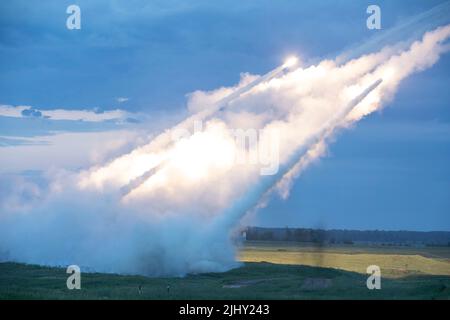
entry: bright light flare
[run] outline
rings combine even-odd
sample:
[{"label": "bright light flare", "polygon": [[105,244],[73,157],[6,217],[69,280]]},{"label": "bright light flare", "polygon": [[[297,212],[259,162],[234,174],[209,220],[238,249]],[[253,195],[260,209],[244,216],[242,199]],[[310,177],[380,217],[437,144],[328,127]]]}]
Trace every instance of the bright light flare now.
[{"label": "bright light flare", "polygon": [[288,57],[283,65],[283,67],[288,68],[295,67],[293,66],[297,65],[299,61],[297,57],[295,56],[290,56],[292,57]]},{"label": "bright light flare", "polygon": [[205,132],[197,133],[187,139],[184,139],[178,142],[171,155],[169,163],[175,167],[178,172],[183,174],[183,176],[192,180],[198,180],[206,178],[209,174],[223,170],[227,170],[232,166],[235,154],[235,146],[232,140],[228,139],[219,132],[212,130],[212,132]]}]

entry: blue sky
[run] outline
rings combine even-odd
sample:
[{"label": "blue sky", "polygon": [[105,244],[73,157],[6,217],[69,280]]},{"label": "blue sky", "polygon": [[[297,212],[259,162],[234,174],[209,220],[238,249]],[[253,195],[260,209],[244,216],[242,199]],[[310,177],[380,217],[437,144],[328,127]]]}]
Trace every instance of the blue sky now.
[{"label": "blue sky", "polygon": [[[326,57],[333,57],[349,47],[363,42],[378,32],[367,30],[365,9],[372,1],[216,1],[35,1],[5,0],[0,3],[0,105],[29,105],[40,110],[63,109],[76,110],[97,108],[97,113],[119,108],[131,113],[118,122],[104,121],[96,123],[66,119],[51,122],[45,119],[6,119],[0,116],[0,136],[9,140],[8,147],[0,147],[0,154],[7,148],[17,147],[12,138],[32,136],[50,130],[88,131],[139,128],[129,117],[139,119],[141,114],[181,118],[185,112],[186,94],[195,90],[208,90],[237,83],[241,72],[264,73],[281,63],[288,54],[296,53],[305,61]],[[329,155],[303,173],[286,201],[276,199],[258,215],[258,225],[370,229],[450,230],[450,91],[450,55],[445,55],[433,68],[409,78],[403,83],[393,102],[381,112],[364,119],[352,129],[342,133],[330,147]],[[443,1],[397,1],[376,1],[382,10],[382,28],[387,29],[403,19],[431,8]],[[66,30],[66,6],[78,3],[82,12],[82,30]],[[125,97],[130,100],[119,103],[118,97]]]}]

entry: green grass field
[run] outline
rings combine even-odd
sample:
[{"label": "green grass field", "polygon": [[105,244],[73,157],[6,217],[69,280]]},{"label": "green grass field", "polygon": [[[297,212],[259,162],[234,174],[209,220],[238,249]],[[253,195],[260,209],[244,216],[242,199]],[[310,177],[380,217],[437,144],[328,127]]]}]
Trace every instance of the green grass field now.
[{"label": "green grass field", "polygon": [[404,277],[410,275],[441,275],[450,276],[450,247],[425,247],[421,248],[407,247],[365,246],[343,245],[334,245],[320,246],[311,244],[282,242],[247,242],[241,249],[238,256],[239,260],[247,262],[257,262],[264,261],[278,264],[305,265],[340,269],[364,274],[368,265],[377,265],[381,268],[383,277],[393,278]]},{"label": "green grass field", "polygon": [[[318,247],[304,244],[247,242],[240,250],[238,256],[243,262],[242,266],[224,273],[211,273],[187,276],[182,278],[150,278],[146,277],[93,273],[82,273],[81,290],[67,290],[66,285],[67,275],[64,268],[53,268],[11,263],[0,263],[0,299],[450,299],[450,248],[397,248],[344,246]],[[382,290],[367,290],[365,268],[371,264],[379,264],[382,272]],[[143,292],[138,293],[140,285]]]}]

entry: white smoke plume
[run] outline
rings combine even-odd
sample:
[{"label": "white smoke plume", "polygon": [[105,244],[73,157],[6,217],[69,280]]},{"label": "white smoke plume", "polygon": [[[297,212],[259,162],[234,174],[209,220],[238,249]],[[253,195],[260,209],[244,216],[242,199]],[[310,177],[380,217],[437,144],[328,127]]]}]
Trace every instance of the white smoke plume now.
[{"label": "white smoke plume", "polygon": [[[50,184],[46,190],[33,190],[33,199],[22,203],[15,198],[2,199],[0,219],[0,257],[5,260],[52,265],[75,264],[98,271],[150,275],[183,275],[189,273],[212,271],[223,271],[236,266],[234,247],[229,237],[244,215],[265,204],[275,191],[286,197],[295,178],[313,161],[325,153],[327,144],[338,129],[347,128],[362,118],[383,107],[392,99],[402,80],[414,73],[431,67],[448,48],[445,42],[450,36],[450,24],[428,32],[405,48],[393,45],[342,63],[337,60],[324,60],[314,65],[286,70],[286,65],[276,69],[269,76],[243,75],[241,82],[234,87],[207,92],[199,91],[189,95],[188,107],[192,116],[173,128],[167,130],[147,144],[107,163],[75,173],[61,171],[51,173]],[[239,151],[233,129],[258,129],[258,146],[273,146],[273,133],[277,132],[276,159],[269,153],[263,163],[236,163],[235,158]],[[277,160],[277,175],[261,175],[261,165],[270,165],[273,160]],[[246,156],[251,157],[252,150],[248,149]]]}]

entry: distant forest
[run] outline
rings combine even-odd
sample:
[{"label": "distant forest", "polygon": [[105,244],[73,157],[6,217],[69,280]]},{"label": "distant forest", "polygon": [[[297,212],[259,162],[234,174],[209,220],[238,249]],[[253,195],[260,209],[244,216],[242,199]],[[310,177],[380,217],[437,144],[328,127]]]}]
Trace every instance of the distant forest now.
[{"label": "distant forest", "polygon": [[413,231],[389,231],[375,230],[371,231],[349,230],[328,230],[316,229],[294,228],[273,228],[249,227],[242,232],[246,240],[255,241],[285,241],[306,242],[335,244],[355,244],[359,243],[387,245],[414,245],[437,246],[450,246],[450,232],[444,231],[421,232]]}]

